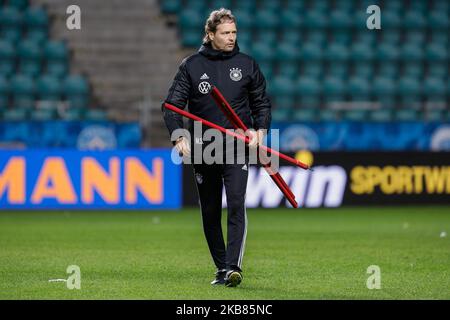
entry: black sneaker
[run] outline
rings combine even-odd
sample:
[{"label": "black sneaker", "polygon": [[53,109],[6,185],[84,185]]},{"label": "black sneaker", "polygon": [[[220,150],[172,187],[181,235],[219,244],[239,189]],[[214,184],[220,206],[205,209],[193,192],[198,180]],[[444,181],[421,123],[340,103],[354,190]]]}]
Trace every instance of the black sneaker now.
[{"label": "black sneaker", "polygon": [[229,272],[228,270],[225,280],[225,286],[230,287],[234,287],[238,286],[241,282],[243,278],[242,274],[240,271],[236,270],[230,270]]},{"label": "black sneaker", "polygon": [[226,270],[227,269],[220,269],[222,270],[218,270],[215,275],[215,279],[211,282],[211,285],[221,285],[225,284]]}]

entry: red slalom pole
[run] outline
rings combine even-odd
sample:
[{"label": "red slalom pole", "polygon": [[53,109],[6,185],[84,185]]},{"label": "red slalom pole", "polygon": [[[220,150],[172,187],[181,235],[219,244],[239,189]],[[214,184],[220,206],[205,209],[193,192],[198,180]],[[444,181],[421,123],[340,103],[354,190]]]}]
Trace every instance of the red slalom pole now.
[{"label": "red slalom pole", "polygon": [[[226,100],[217,88],[214,86],[211,91],[212,96],[217,104],[227,117],[235,126],[238,125],[238,127],[246,131],[247,129],[245,125]],[[265,146],[261,145],[260,147],[267,152],[274,154],[279,157],[291,163],[304,169],[310,169],[310,166],[295,159],[274,150]]]},{"label": "red slalom pole", "polygon": [[[168,103],[165,103],[164,106],[168,109],[188,118],[195,121],[198,121],[207,126],[218,130],[226,134],[243,141],[247,144],[251,141],[248,137],[236,133],[228,129],[226,129],[207,120],[201,118],[188,112],[174,106]],[[288,200],[295,209],[298,205],[293,196],[292,192],[290,192],[278,181],[274,180],[277,185]],[[271,149],[264,146],[259,146],[262,148]],[[275,175],[271,175],[272,178]]]},{"label": "red slalom pole", "polygon": [[[248,128],[242,121],[221,93],[217,87],[213,86],[211,92],[212,96],[219,108],[233,125],[234,125],[235,129],[241,129],[247,132]],[[284,194],[288,193],[291,198],[295,199],[295,196],[287,184],[279,173],[274,173],[270,168],[270,163],[267,161],[263,161],[267,164],[263,164],[263,166],[272,179],[277,185],[281,190],[285,190]],[[263,162],[261,159],[259,161]]]}]

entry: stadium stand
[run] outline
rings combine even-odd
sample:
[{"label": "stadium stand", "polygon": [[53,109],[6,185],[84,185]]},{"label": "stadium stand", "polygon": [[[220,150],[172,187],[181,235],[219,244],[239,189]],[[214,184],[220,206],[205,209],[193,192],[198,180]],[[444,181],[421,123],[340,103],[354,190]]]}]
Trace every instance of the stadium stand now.
[{"label": "stadium stand", "polygon": [[82,120],[91,118],[98,119],[107,119],[106,112],[93,107],[93,102],[91,98],[91,90],[88,80],[84,75],[72,73],[70,69],[70,51],[65,41],[52,39],[49,32],[50,18],[48,13],[43,6],[33,4],[26,0],[2,0],[0,6],[0,120],[11,121],[22,121],[26,120],[45,121],[60,119]]},{"label": "stadium stand", "polygon": [[450,34],[450,2],[441,0],[425,1],[396,0],[378,1],[382,12],[382,30],[368,30],[366,26],[368,15],[365,10],[374,1],[358,0],[286,0],[280,1],[234,0],[220,1],[198,0],[160,0],[161,11],[169,17],[176,17],[181,44],[187,47],[197,48],[201,42],[204,21],[212,8],[226,7],[232,10],[238,19],[238,43],[242,51],[251,55],[258,61],[267,79],[269,93],[274,103],[273,120],[315,121],[336,120],[369,121],[421,121],[450,120],[449,44]]}]

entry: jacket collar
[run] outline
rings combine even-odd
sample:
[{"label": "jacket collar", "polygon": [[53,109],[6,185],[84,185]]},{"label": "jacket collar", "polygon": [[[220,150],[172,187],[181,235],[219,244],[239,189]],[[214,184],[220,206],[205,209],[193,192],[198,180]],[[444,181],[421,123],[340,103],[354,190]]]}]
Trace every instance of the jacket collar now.
[{"label": "jacket collar", "polygon": [[237,43],[237,41],[234,48],[232,51],[228,52],[221,51],[213,49],[210,43],[203,44],[198,51],[201,54],[208,58],[213,59],[227,59],[232,57],[239,53],[239,47]]}]

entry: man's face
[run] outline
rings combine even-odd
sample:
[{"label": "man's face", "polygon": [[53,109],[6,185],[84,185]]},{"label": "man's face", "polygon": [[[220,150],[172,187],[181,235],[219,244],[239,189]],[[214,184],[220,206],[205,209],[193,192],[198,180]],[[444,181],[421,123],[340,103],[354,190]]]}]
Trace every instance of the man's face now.
[{"label": "man's face", "polygon": [[237,31],[235,23],[229,21],[225,21],[217,26],[217,29],[215,33],[208,33],[211,40],[212,47],[216,50],[224,51],[229,52],[233,50],[235,46],[236,41]]}]

